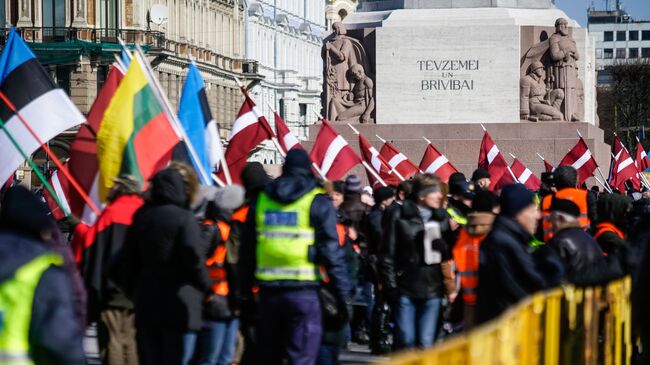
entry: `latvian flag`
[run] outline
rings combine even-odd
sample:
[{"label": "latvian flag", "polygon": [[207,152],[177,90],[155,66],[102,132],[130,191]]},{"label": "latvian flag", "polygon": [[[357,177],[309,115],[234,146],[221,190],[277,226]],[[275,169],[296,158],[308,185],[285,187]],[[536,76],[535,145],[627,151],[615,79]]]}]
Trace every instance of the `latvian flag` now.
[{"label": "latvian flag", "polygon": [[[358,137],[361,154],[364,159],[375,171],[386,184],[396,186],[402,181],[393,173],[391,173],[391,169],[386,161],[381,156],[377,150],[361,135],[359,133]],[[374,188],[375,187],[379,186],[380,182],[374,177],[372,173],[367,172],[368,178]]]},{"label": "latvian flag", "polygon": [[532,191],[538,191],[541,186],[541,180],[537,176],[533,174],[531,170],[526,167],[522,162],[515,158],[511,166],[511,170],[516,178],[518,182],[522,184]]},{"label": "latvian flag", "polygon": [[[258,145],[265,140],[270,139],[275,136],[265,117],[257,107],[244,88],[241,88],[245,98],[236,119],[232,126],[231,132],[225,154],[225,159],[228,166],[233,183],[237,184],[241,184],[241,173],[245,166],[250,152]],[[219,169],[219,176],[223,177],[223,169]]]},{"label": "latvian flag", "polygon": [[274,111],[275,126],[277,138],[280,146],[285,154],[289,151],[295,148],[304,149],[298,140],[292,132],[289,129],[284,121],[278,113]]},{"label": "latvian flag", "polygon": [[452,163],[429,142],[419,166],[419,169],[425,172],[437,175],[445,184],[448,183],[449,177],[454,173],[459,172]]},{"label": "latvian flag", "polygon": [[[490,174],[492,183],[490,187],[491,190],[496,190],[508,184],[505,182],[514,183],[508,171],[508,165],[505,159],[492,139],[486,130],[481,144],[478,164],[478,168],[485,168]],[[504,182],[500,182],[504,176],[506,176]]]},{"label": "latvian flag", "polygon": [[544,158],[543,160],[545,172],[549,173],[554,171],[555,168],[546,160]]},{"label": "latvian flag", "polygon": [[631,156],[623,144],[618,136],[616,136],[614,142],[614,157],[612,162],[611,177],[609,181],[610,185],[617,188],[620,191],[626,191],[625,182],[629,181],[634,189],[639,190],[641,186],[641,183],[635,163]]},{"label": "latvian flag", "polygon": [[414,175],[420,172],[419,168],[412,162],[402,153],[393,146],[393,145],[386,141],[383,145],[379,152],[381,156],[388,164],[390,168],[398,172],[404,179],[408,179]]},{"label": "latvian flag", "polygon": [[637,167],[638,171],[642,173],[643,171],[647,170],[650,166],[650,160],[647,155],[642,144],[641,143],[637,137],[637,147],[635,157],[635,164]]},{"label": "latvian flag", "polygon": [[[0,89],[26,122],[42,141],[48,141],[64,131],[82,123],[85,119],[63,90],[59,89],[43,68],[33,53],[12,27],[10,30],[7,42],[0,56]],[[31,155],[40,145],[11,109],[6,105],[4,101],[0,101],[0,117],[6,125],[7,132],[12,135],[26,154]],[[0,132],[0,184],[7,181],[24,160],[21,154],[14,146],[5,132]]]},{"label": "latvian flag", "polygon": [[[213,117],[208,104],[204,82],[196,65],[191,61],[180,101],[178,117],[189,141],[193,147],[198,161],[194,160],[188,150],[186,142],[182,142],[174,149],[174,160],[190,162],[194,167],[200,180],[203,185],[213,185],[211,174],[215,169],[224,153],[217,124]],[[205,174],[200,173],[199,165]]]},{"label": "latvian flag", "polygon": [[[117,67],[112,67],[89,112],[85,126],[81,127],[77,133],[70,147],[70,158],[67,164],[69,172],[73,176],[99,209],[103,208],[98,191],[99,169],[97,154],[97,147],[96,134],[100,127],[104,114],[124,75],[123,70]],[[87,224],[92,224],[96,221],[97,217],[76,190],[70,184],[65,176],[57,171],[51,178],[51,183],[61,202],[69,205],[69,211]],[[64,218],[64,214],[53,199],[49,196],[49,192],[44,191],[44,196],[56,220]]]},{"label": "latvian flag", "polygon": [[150,84],[143,60],[134,56],[124,77],[104,114],[97,136],[97,151],[100,172],[99,191],[101,199],[105,200],[106,195],[114,183],[112,179],[121,174],[129,174],[141,181],[143,188],[154,174],[170,162],[173,148],[179,143],[180,138],[171,124],[171,118],[154,86]]},{"label": "latvian flag", "polygon": [[577,143],[561,161],[558,166],[563,166],[567,165],[571,166],[577,170],[579,174],[579,180],[578,185],[582,185],[589,177],[593,176],[594,171],[598,168],[598,166],[585,142],[581,136]]},{"label": "latvian flag", "polygon": [[361,162],[361,159],[343,137],[323,118],[321,127],[316,139],[310,155],[311,160],[317,164],[323,175],[329,180],[333,181],[341,179],[348,171]]}]

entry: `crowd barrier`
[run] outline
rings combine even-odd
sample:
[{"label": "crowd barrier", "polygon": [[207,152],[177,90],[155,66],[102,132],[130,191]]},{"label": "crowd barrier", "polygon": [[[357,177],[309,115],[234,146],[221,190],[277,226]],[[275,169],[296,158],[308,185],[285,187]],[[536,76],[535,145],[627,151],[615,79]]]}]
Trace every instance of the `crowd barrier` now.
[{"label": "crowd barrier", "polygon": [[398,353],[387,362],[392,365],[505,365],[538,364],[542,365],[583,364],[630,365],[632,352],[631,305],[630,301],[631,279],[627,277],[604,286],[583,288],[568,286],[533,295],[507,311],[496,319],[468,332],[448,339],[427,350]]}]

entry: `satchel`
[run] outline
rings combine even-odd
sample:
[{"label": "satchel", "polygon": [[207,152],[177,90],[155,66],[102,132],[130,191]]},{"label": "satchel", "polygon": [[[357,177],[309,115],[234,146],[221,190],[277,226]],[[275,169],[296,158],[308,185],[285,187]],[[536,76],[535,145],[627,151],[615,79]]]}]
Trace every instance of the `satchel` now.
[{"label": "satchel", "polygon": [[322,316],[322,322],[324,331],[327,332],[340,331],[348,321],[347,309],[345,307],[345,303],[334,294],[331,288],[327,285],[322,285],[318,291],[321,306]]}]

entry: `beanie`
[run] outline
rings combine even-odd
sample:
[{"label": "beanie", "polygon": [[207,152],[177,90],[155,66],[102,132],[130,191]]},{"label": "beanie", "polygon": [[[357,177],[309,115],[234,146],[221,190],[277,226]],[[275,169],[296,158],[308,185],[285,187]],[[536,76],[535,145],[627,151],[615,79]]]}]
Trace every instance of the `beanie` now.
[{"label": "beanie", "polygon": [[385,200],[389,199],[395,196],[395,189],[390,186],[381,186],[383,187],[376,188],[373,193],[373,197],[376,203],[380,203]]},{"label": "beanie", "polygon": [[524,209],[535,202],[535,194],[531,191],[521,184],[514,184],[506,186],[503,190],[500,197],[501,213],[502,214],[507,217],[513,218]]},{"label": "beanie", "polygon": [[253,197],[269,183],[273,180],[267,175],[262,164],[258,162],[248,162],[242,171],[241,176],[242,181],[243,185],[246,190],[246,194],[247,198]]},{"label": "beanie", "polygon": [[362,191],[362,186],[360,178],[356,175],[350,175],[346,178],[345,183],[345,192],[348,193],[361,193]]},{"label": "beanie", "polygon": [[471,180],[476,182],[477,181],[483,178],[491,178],[491,176],[489,172],[486,169],[482,168],[478,168],[473,172]]},{"label": "beanie", "polygon": [[562,199],[553,197],[550,208],[550,211],[563,213],[576,218],[580,216],[580,208],[575,203],[571,201],[566,199]]}]

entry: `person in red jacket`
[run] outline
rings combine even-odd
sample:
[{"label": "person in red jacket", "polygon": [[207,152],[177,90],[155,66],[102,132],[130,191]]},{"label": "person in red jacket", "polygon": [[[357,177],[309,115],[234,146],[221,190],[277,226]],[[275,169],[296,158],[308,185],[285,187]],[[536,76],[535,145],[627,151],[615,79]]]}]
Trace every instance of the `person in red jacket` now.
[{"label": "person in red jacket", "polygon": [[111,275],[112,269],[116,260],[121,254],[125,241],[127,229],[131,225],[134,213],[145,203],[140,195],[141,189],[139,181],[131,175],[119,175],[107,196],[108,204],[94,225],[90,227],[84,237],[80,260],[81,271],[88,294],[88,322],[98,322],[98,343],[103,363],[108,365],[119,364],[138,364],[137,348],[135,336],[134,309],[132,301],[127,298],[120,286],[115,283]]}]

